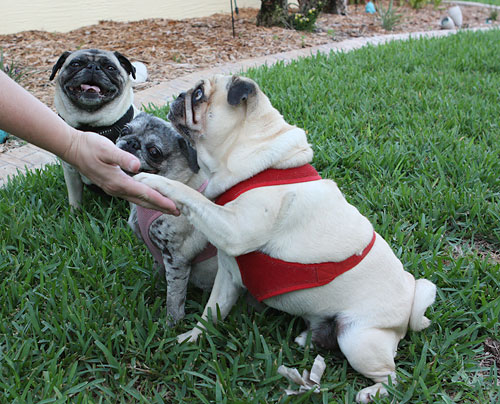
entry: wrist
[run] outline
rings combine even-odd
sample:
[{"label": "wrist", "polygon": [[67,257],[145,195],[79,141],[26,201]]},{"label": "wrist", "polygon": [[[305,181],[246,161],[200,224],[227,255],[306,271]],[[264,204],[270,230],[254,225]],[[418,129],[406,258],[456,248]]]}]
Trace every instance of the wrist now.
[{"label": "wrist", "polygon": [[55,153],[62,159],[68,163],[73,165],[77,165],[77,157],[79,146],[81,140],[82,132],[79,131],[73,128],[68,125],[66,129],[67,134],[64,138],[64,142],[61,144],[61,148],[59,153]]}]

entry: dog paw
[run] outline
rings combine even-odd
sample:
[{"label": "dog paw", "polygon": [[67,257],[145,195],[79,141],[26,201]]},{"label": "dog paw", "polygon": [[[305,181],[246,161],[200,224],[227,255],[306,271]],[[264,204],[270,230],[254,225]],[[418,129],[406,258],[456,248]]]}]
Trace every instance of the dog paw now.
[{"label": "dog paw", "polygon": [[[307,330],[305,330],[294,339],[294,342],[298,344],[299,346],[304,347],[306,346],[307,339],[309,331]],[[313,348],[313,344],[311,342],[309,348]]]},{"label": "dog paw", "polygon": [[142,183],[154,189],[162,194],[167,197],[174,199],[175,181],[169,179],[155,174],[144,173],[140,173],[132,177],[137,181]]},{"label": "dog paw", "polygon": [[389,395],[386,389],[381,383],[377,383],[374,385],[366,388],[359,391],[356,397],[356,402],[361,403],[368,403],[372,402],[372,398],[377,397],[375,396],[381,397]]},{"label": "dog paw", "polygon": [[188,332],[178,335],[177,338],[178,343],[181,343],[185,341],[192,343],[196,342],[198,338],[202,331],[196,328]]},{"label": "dog paw", "polygon": [[168,187],[169,183],[172,181],[168,179],[155,174],[145,173],[139,173],[133,177],[135,180],[143,183],[159,191],[162,188]]},{"label": "dog paw", "polygon": [[132,178],[154,189],[166,197],[172,199],[176,204],[178,208],[182,209],[183,202],[187,199],[192,199],[194,194],[195,196],[199,194],[197,191],[180,182],[163,177],[159,175],[146,173],[139,173]]}]

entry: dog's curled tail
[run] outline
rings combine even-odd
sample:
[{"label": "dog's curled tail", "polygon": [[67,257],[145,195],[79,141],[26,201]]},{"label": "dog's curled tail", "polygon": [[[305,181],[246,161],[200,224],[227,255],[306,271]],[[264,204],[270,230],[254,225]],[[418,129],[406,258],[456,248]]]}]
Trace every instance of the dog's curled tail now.
[{"label": "dog's curled tail", "polygon": [[133,85],[135,85],[146,82],[148,77],[148,73],[146,65],[141,62],[136,61],[132,62],[132,64],[135,68],[135,74],[136,78],[132,79]]},{"label": "dog's curled tail", "polygon": [[424,314],[427,308],[435,301],[436,293],[436,286],[431,282],[425,279],[418,279],[415,283],[415,291],[412,309],[409,321],[409,327],[414,331],[419,331],[429,326],[431,322]]}]

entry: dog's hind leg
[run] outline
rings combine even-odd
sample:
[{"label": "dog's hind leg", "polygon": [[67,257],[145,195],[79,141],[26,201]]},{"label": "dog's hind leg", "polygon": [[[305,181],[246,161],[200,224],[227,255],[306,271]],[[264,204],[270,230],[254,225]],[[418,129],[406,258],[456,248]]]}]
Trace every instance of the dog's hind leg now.
[{"label": "dog's hind leg", "polygon": [[308,324],[308,328],[296,337],[294,341],[301,347],[305,347],[309,331],[312,333],[311,340],[311,347],[317,346],[323,349],[338,349],[337,336],[338,331],[342,329],[342,321],[338,320],[337,316],[332,316],[328,317],[324,317],[317,319],[305,319]]},{"label": "dog's hind leg", "polygon": [[363,389],[356,395],[356,402],[367,403],[376,395],[383,396],[389,394],[383,385],[388,383],[390,377],[393,384],[396,384],[395,373],[395,365],[394,358],[401,335],[394,330],[388,329],[366,328],[360,328],[355,325],[351,325],[344,328],[338,338],[338,343],[342,352],[346,357],[351,366],[357,371],[366,377],[376,381],[374,385]]}]

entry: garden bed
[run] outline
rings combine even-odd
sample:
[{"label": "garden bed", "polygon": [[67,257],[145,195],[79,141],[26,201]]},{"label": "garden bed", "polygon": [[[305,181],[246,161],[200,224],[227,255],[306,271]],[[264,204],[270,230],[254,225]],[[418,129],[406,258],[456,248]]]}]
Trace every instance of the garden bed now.
[{"label": "garden bed", "polygon": [[[395,9],[401,16],[401,22],[390,32],[383,29],[377,15],[367,14],[363,5],[349,6],[347,16],[322,14],[318,20],[316,32],[297,31],[275,27],[267,28],[256,26],[257,9],[242,9],[235,19],[235,37],[232,36],[231,14],[217,14],[207,17],[181,20],[151,19],[125,23],[121,22],[103,21],[98,24],[84,27],[65,33],[57,33],[41,31],[27,31],[9,35],[0,35],[0,43],[6,61],[13,61],[27,72],[20,83],[45,103],[52,107],[55,88],[49,78],[52,67],[64,51],[90,47],[117,50],[133,60],[139,60],[147,64],[150,80],[136,90],[142,89],[195,71],[237,60],[256,57],[358,37],[365,37],[390,33],[414,32],[440,29],[439,22],[451,5],[443,4],[437,8],[430,5],[416,11],[405,4]],[[488,8],[472,6],[462,6],[465,28],[487,26],[486,20],[492,11]]]}]

